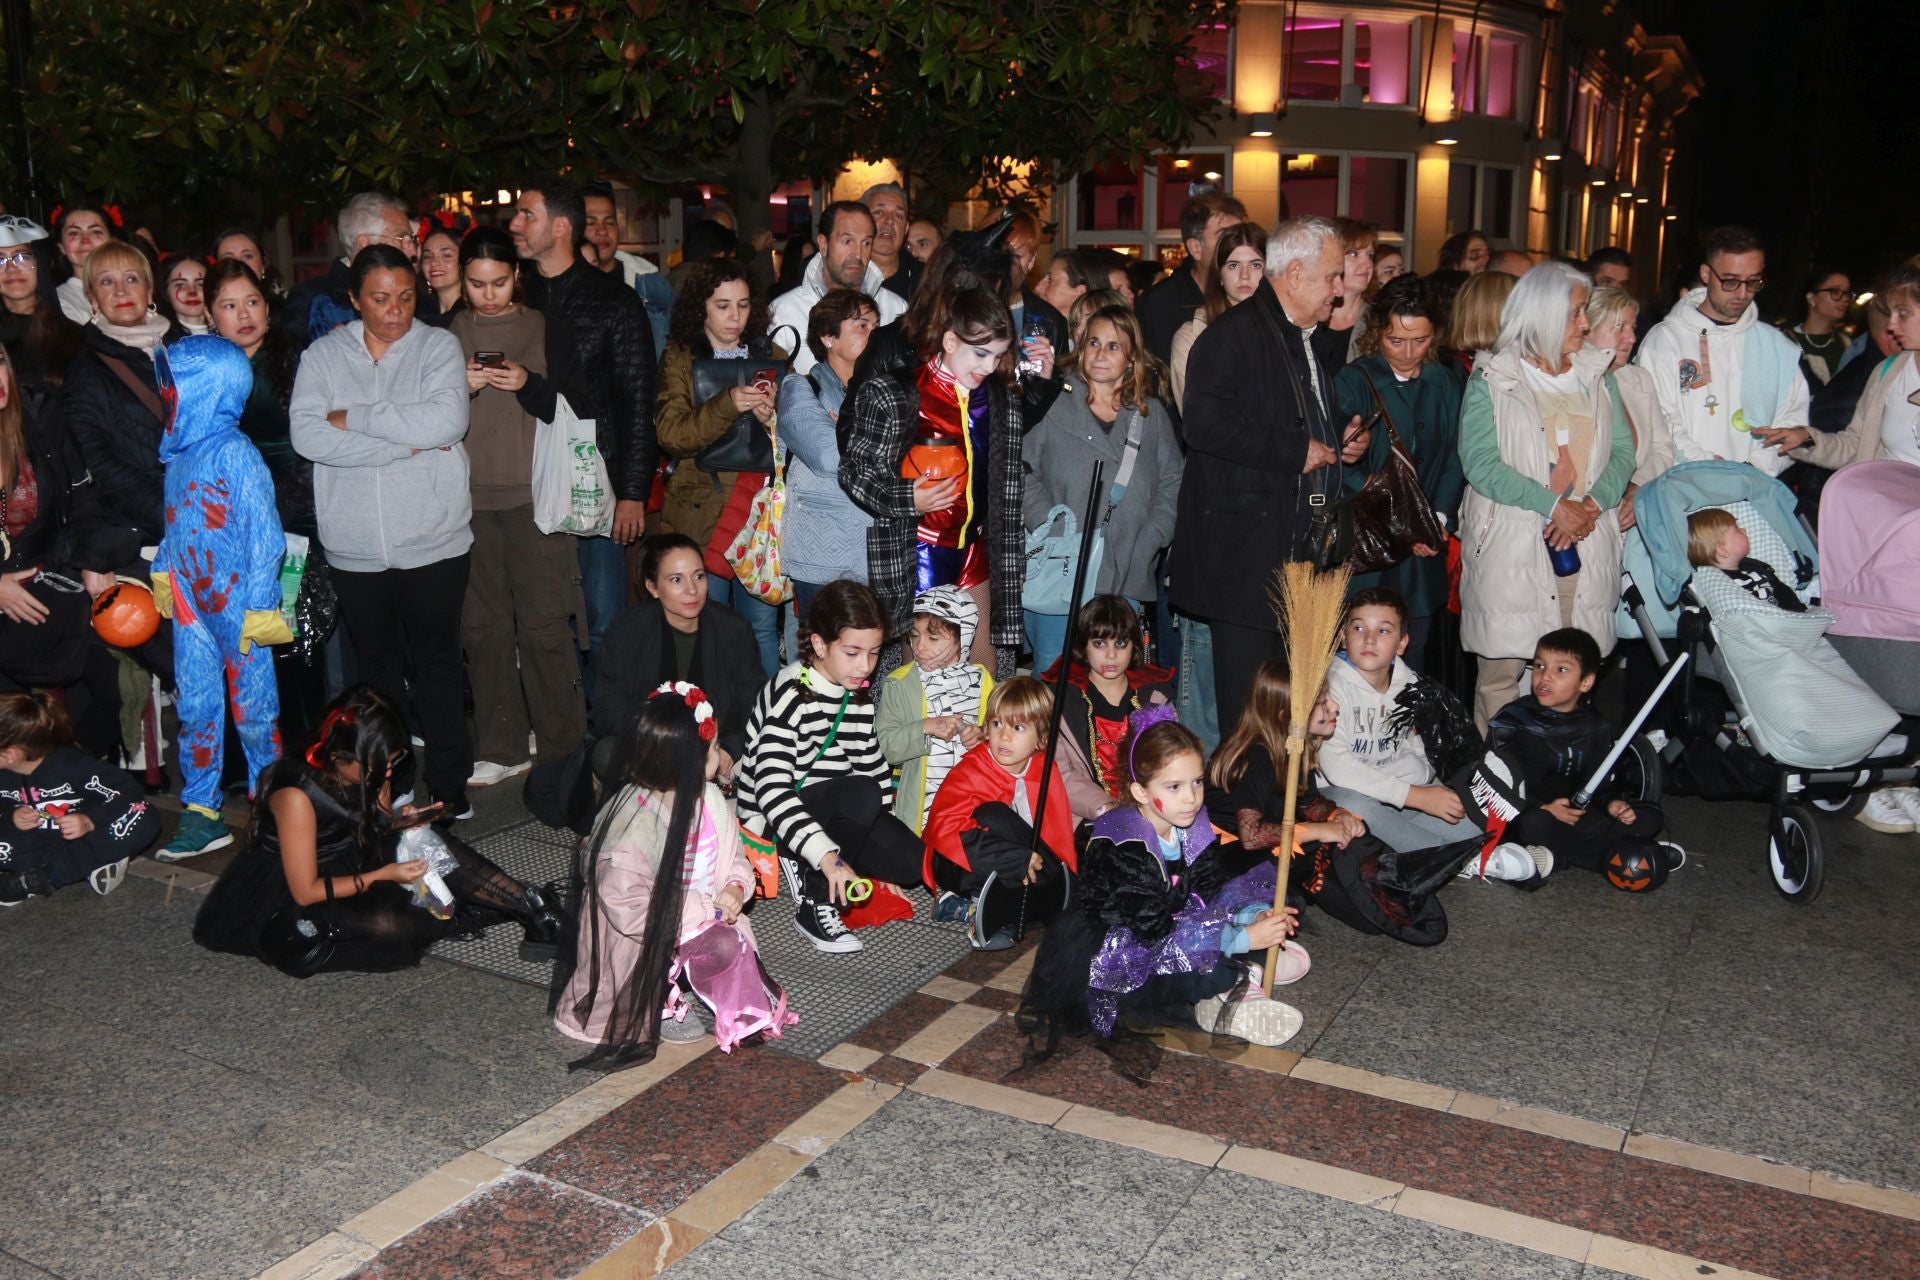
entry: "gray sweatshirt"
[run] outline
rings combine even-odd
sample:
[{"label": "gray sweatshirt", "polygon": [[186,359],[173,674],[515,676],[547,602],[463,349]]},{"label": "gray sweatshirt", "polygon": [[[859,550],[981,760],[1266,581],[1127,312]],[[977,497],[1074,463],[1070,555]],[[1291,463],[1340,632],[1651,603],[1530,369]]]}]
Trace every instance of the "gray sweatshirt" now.
[{"label": "gray sweatshirt", "polygon": [[[301,359],[291,404],[291,441],[297,453],[315,462],[315,497],[320,539],[330,565],[348,573],[416,568],[464,554],[472,544],[468,462],[462,441],[468,430],[468,396],[461,345],[451,333],[416,322],[377,362],[367,351],[362,323],[357,320],[334,330],[310,346]],[[345,408],[347,429],[331,426],[327,414]]]}]

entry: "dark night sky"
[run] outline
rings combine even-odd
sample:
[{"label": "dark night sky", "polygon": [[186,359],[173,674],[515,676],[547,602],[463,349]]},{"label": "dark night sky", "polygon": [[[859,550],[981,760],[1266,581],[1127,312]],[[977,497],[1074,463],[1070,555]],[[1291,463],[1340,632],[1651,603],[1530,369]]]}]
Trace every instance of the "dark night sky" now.
[{"label": "dark night sky", "polygon": [[1814,262],[1835,264],[1852,274],[1856,289],[1893,261],[1920,252],[1920,4],[1901,0],[1679,0],[1651,19],[1650,27],[1683,35],[1707,85],[1695,126],[1697,226],[1739,220],[1760,230],[1771,244],[1769,309],[1783,312],[1798,295],[1800,277]]}]

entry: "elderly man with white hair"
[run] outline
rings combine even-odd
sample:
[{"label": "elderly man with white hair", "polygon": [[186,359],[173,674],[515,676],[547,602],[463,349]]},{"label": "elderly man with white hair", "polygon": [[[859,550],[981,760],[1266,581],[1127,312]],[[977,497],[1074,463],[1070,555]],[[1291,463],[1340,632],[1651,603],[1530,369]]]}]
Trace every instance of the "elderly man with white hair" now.
[{"label": "elderly man with white hair", "polygon": [[[294,352],[300,352],[335,328],[358,317],[349,300],[349,267],[353,257],[370,244],[386,244],[401,250],[417,264],[419,253],[417,234],[402,201],[385,193],[363,192],[351,196],[334,219],[333,240],[339,255],[326,274],[298,284],[275,315],[273,323],[284,333]],[[417,317],[430,323],[438,311],[432,290],[421,289]]]},{"label": "elderly man with white hair", "polygon": [[1548,262],[1527,270],[1506,300],[1495,345],[1477,363],[1464,396],[1459,446],[1468,489],[1462,504],[1462,643],[1480,659],[1475,714],[1481,728],[1520,693],[1519,681],[1541,635],[1575,626],[1595,638],[1603,655],[1614,647],[1623,539],[1618,510],[1635,466],[1635,437],[1610,370],[1614,352],[1587,346],[1590,278],[1566,263]]},{"label": "elderly man with white hair", "polygon": [[1211,624],[1214,650],[1214,690],[1219,725],[1224,729],[1237,722],[1260,664],[1284,651],[1267,592],[1278,565],[1307,555],[1310,520],[1341,494],[1344,467],[1365,456],[1371,440],[1359,417],[1335,421],[1331,371],[1314,354],[1308,338],[1328,319],[1345,269],[1342,233],[1332,220],[1310,216],[1282,222],[1266,244],[1266,286],[1210,323],[1191,348],[1186,384],[1183,432],[1188,451],[1169,566],[1171,599],[1176,608]]}]

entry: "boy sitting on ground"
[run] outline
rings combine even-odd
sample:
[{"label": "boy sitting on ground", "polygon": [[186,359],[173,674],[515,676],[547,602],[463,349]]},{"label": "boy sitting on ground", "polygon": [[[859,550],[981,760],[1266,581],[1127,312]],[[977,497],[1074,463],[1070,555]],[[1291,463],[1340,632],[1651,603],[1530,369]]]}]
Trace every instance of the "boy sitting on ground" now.
[{"label": "boy sitting on ground", "polygon": [[1068,797],[1058,766],[1054,767],[1040,826],[1041,842],[1034,852],[1034,806],[1039,803],[1044,759],[1044,738],[1054,702],[1046,686],[1032,677],[1015,677],[994,688],[987,705],[986,740],[968,752],[946,777],[936,795],[925,828],[924,882],[937,893],[935,919],[969,921],[969,940],[977,950],[999,950],[1014,945],[1024,897],[1025,923],[1044,923],[1064,905],[1077,862]]},{"label": "boy sitting on ground", "polygon": [[[1525,797],[1522,809],[1506,826],[1504,840],[1486,857],[1485,877],[1513,882],[1523,888],[1536,888],[1561,864],[1603,873],[1617,888],[1638,893],[1658,887],[1685,856],[1678,846],[1655,841],[1665,822],[1659,808],[1614,797],[1605,786],[1581,809],[1571,799],[1609,753],[1617,735],[1612,725],[1586,700],[1598,677],[1602,656],[1595,638],[1576,627],[1550,632],[1535,645],[1530,693],[1505,706],[1489,723],[1488,748],[1502,756]],[[1473,874],[1481,861],[1476,858],[1463,874]]]},{"label": "boy sitting on ground", "polygon": [[1333,805],[1350,811],[1391,848],[1402,850],[1425,848],[1470,837],[1478,831],[1459,795],[1439,782],[1420,735],[1395,714],[1401,693],[1422,679],[1401,658],[1409,642],[1406,603],[1396,591],[1375,587],[1354,593],[1343,627],[1344,648],[1331,663],[1327,690],[1340,708],[1338,723],[1319,751],[1320,794]]}]

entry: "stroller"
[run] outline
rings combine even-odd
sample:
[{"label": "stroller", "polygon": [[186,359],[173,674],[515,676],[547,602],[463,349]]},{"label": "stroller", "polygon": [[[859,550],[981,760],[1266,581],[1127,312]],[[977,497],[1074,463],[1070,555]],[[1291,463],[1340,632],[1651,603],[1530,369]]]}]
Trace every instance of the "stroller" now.
[{"label": "stroller", "polygon": [[[1704,798],[1767,798],[1771,802],[1769,865],[1775,888],[1792,903],[1809,903],[1823,887],[1826,860],[1814,812],[1851,817],[1880,786],[1911,783],[1920,751],[1920,723],[1902,717],[1824,638],[1834,616],[1812,605],[1820,591],[1817,549],[1795,514],[1795,497],[1782,483],[1745,464],[1711,461],[1678,465],[1637,491],[1637,527],[1629,533],[1623,567],[1623,638],[1638,634],[1662,667],[1677,649],[1692,655],[1677,684],[1679,701],[1672,734],[1635,741],[1642,798],[1657,799],[1665,773],[1682,766]],[[1687,516],[1708,507],[1726,508],[1749,534],[1751,553],[1810,604],[1806,614],[1790,614],[1763,604],[1715,571],[1696,576],[1687,556]],[[1887,535],[1862,511],[1850,511],[1844,484],[1825,514],[1837,526],[1828,543],[1869,558]],[[1920,644],[1920,620],[1908,608],[1904,670],[1911,673]],[[1845,569],[1855,582],[1858,561]]]}]

